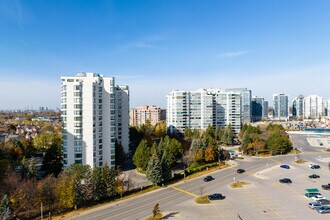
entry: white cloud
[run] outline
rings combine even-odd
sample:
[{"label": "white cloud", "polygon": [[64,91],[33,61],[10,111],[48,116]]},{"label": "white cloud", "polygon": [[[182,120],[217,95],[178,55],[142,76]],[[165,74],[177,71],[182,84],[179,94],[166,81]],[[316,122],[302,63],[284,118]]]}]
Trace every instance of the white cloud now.
[{"label": "white cloud", "polygon": [[162,48],[158,46],[157,43],[165,39],[164,38],[164,37],[158,35],[154,35],[154,36],[147,37],[142,39],[131,42],[129,42],[120,46],[119,49],[121,51],[126,51],[130,49],[136,48],[141,49],[158,49]]},{"label": "white cloud", "polygon": [[227,52],[219,54],[214,57],[218,58],[233,58],[245,55],[250,53],[252,52],[246,51],[235,51],[231,52]]}]

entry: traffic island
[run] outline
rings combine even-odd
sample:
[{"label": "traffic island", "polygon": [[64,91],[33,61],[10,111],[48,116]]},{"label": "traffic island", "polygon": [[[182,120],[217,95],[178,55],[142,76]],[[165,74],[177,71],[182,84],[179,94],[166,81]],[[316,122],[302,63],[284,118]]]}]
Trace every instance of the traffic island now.
[{"label": "traffic island", "polygon": [[251,183],[238,181],[236,182],[230,183],[230,187],[233,188],[244,188],[245,186],[250,184]]},{"label": "traffic island", "polygon": [[308,161],[301,159],[294,161],[295,163],[300,164],[304,164],[308,162]]},{"label": "traffic island", "polygon": [[195,203],[198,204],[210,204],[211,203],[209,199],[208,200],[208,195],[205,195],[201,196],[195,198]]}]

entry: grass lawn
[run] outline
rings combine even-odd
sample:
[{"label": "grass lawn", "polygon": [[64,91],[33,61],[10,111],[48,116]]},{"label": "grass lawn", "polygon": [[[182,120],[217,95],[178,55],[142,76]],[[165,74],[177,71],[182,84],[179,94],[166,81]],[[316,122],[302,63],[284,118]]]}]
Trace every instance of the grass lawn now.
[{"label": "grass lawn", "polygon": [[234,182],[229,185],[233,188],[242,188],[246,185],[251,184],[247,182],[236,181],[238,182]]},{"label": "grass lawn", "polygon": [[208,198],[208,195],[203,195],[205,196],[200,196],[195,198],[195,203],[198,204],[209,204],[210,202]]}]

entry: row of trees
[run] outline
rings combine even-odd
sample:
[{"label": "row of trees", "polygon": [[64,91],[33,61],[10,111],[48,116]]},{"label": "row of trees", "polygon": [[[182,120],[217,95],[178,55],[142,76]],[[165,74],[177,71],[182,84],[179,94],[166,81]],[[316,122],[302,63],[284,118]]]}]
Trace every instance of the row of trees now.
[{"label": "row of trees", "polygon": [[252,155],[261,154],[286,154],[292,150],[292,144],[288,135],[282,125],[274,124],[269,124],[264,132],[260,131],[260,127],[256,127],[249,125],[244,124],[239,135],[242,140],[241,146],[241,150],[242,150],[244,154]]},{"label": "row of trees", "polygon": [[[122,193],[125,191],[125,183],[121,175],[113,169],[111,169],[105,164],[102,169],[98,168],[91,169],[89,165],[74,164],[66,169],[56,178],[50,175],[39,181],[35,179],[23,179],[15,173],[8,173],[0,182],[1,186],[0,191],[1,195],[4,195],[2,201],[0,208],[0,217],[5,214],[14,217],[22,219],[30,219],[37,216],[40,211],[40,205],[43,204],[45,214],[49,213],[59,212],[77,207],[79,207],[105,200]],[[2,219],[11,219],[7,217]]]}]

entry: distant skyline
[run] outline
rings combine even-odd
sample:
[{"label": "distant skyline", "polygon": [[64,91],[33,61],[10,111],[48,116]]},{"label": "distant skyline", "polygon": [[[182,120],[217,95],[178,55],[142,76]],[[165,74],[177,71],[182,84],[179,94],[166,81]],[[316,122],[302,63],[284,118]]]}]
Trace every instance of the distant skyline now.
[{"label": "distant skyline", "polygon": [[41,105],[52,109],[60,106],[60,75],[74,75],[78,72],[93,72],[116,77],[116,84],[130,86],[130,107],[149,105],[166,106],[166,95],[173,90],[196,90],[200,88],[236,88],[241,87],[251,89],[253,96],[264,97],[272,107],[272,94],[283,93],[289,95],[290,105],[293,98],[299,95],[318,95],[326,99],[330,99],[330,27],[330,0],[180,0],[150,0],[86,1],[1,0],[0,8],[0,110],[21,109],[32,106],[36,111]]}]

